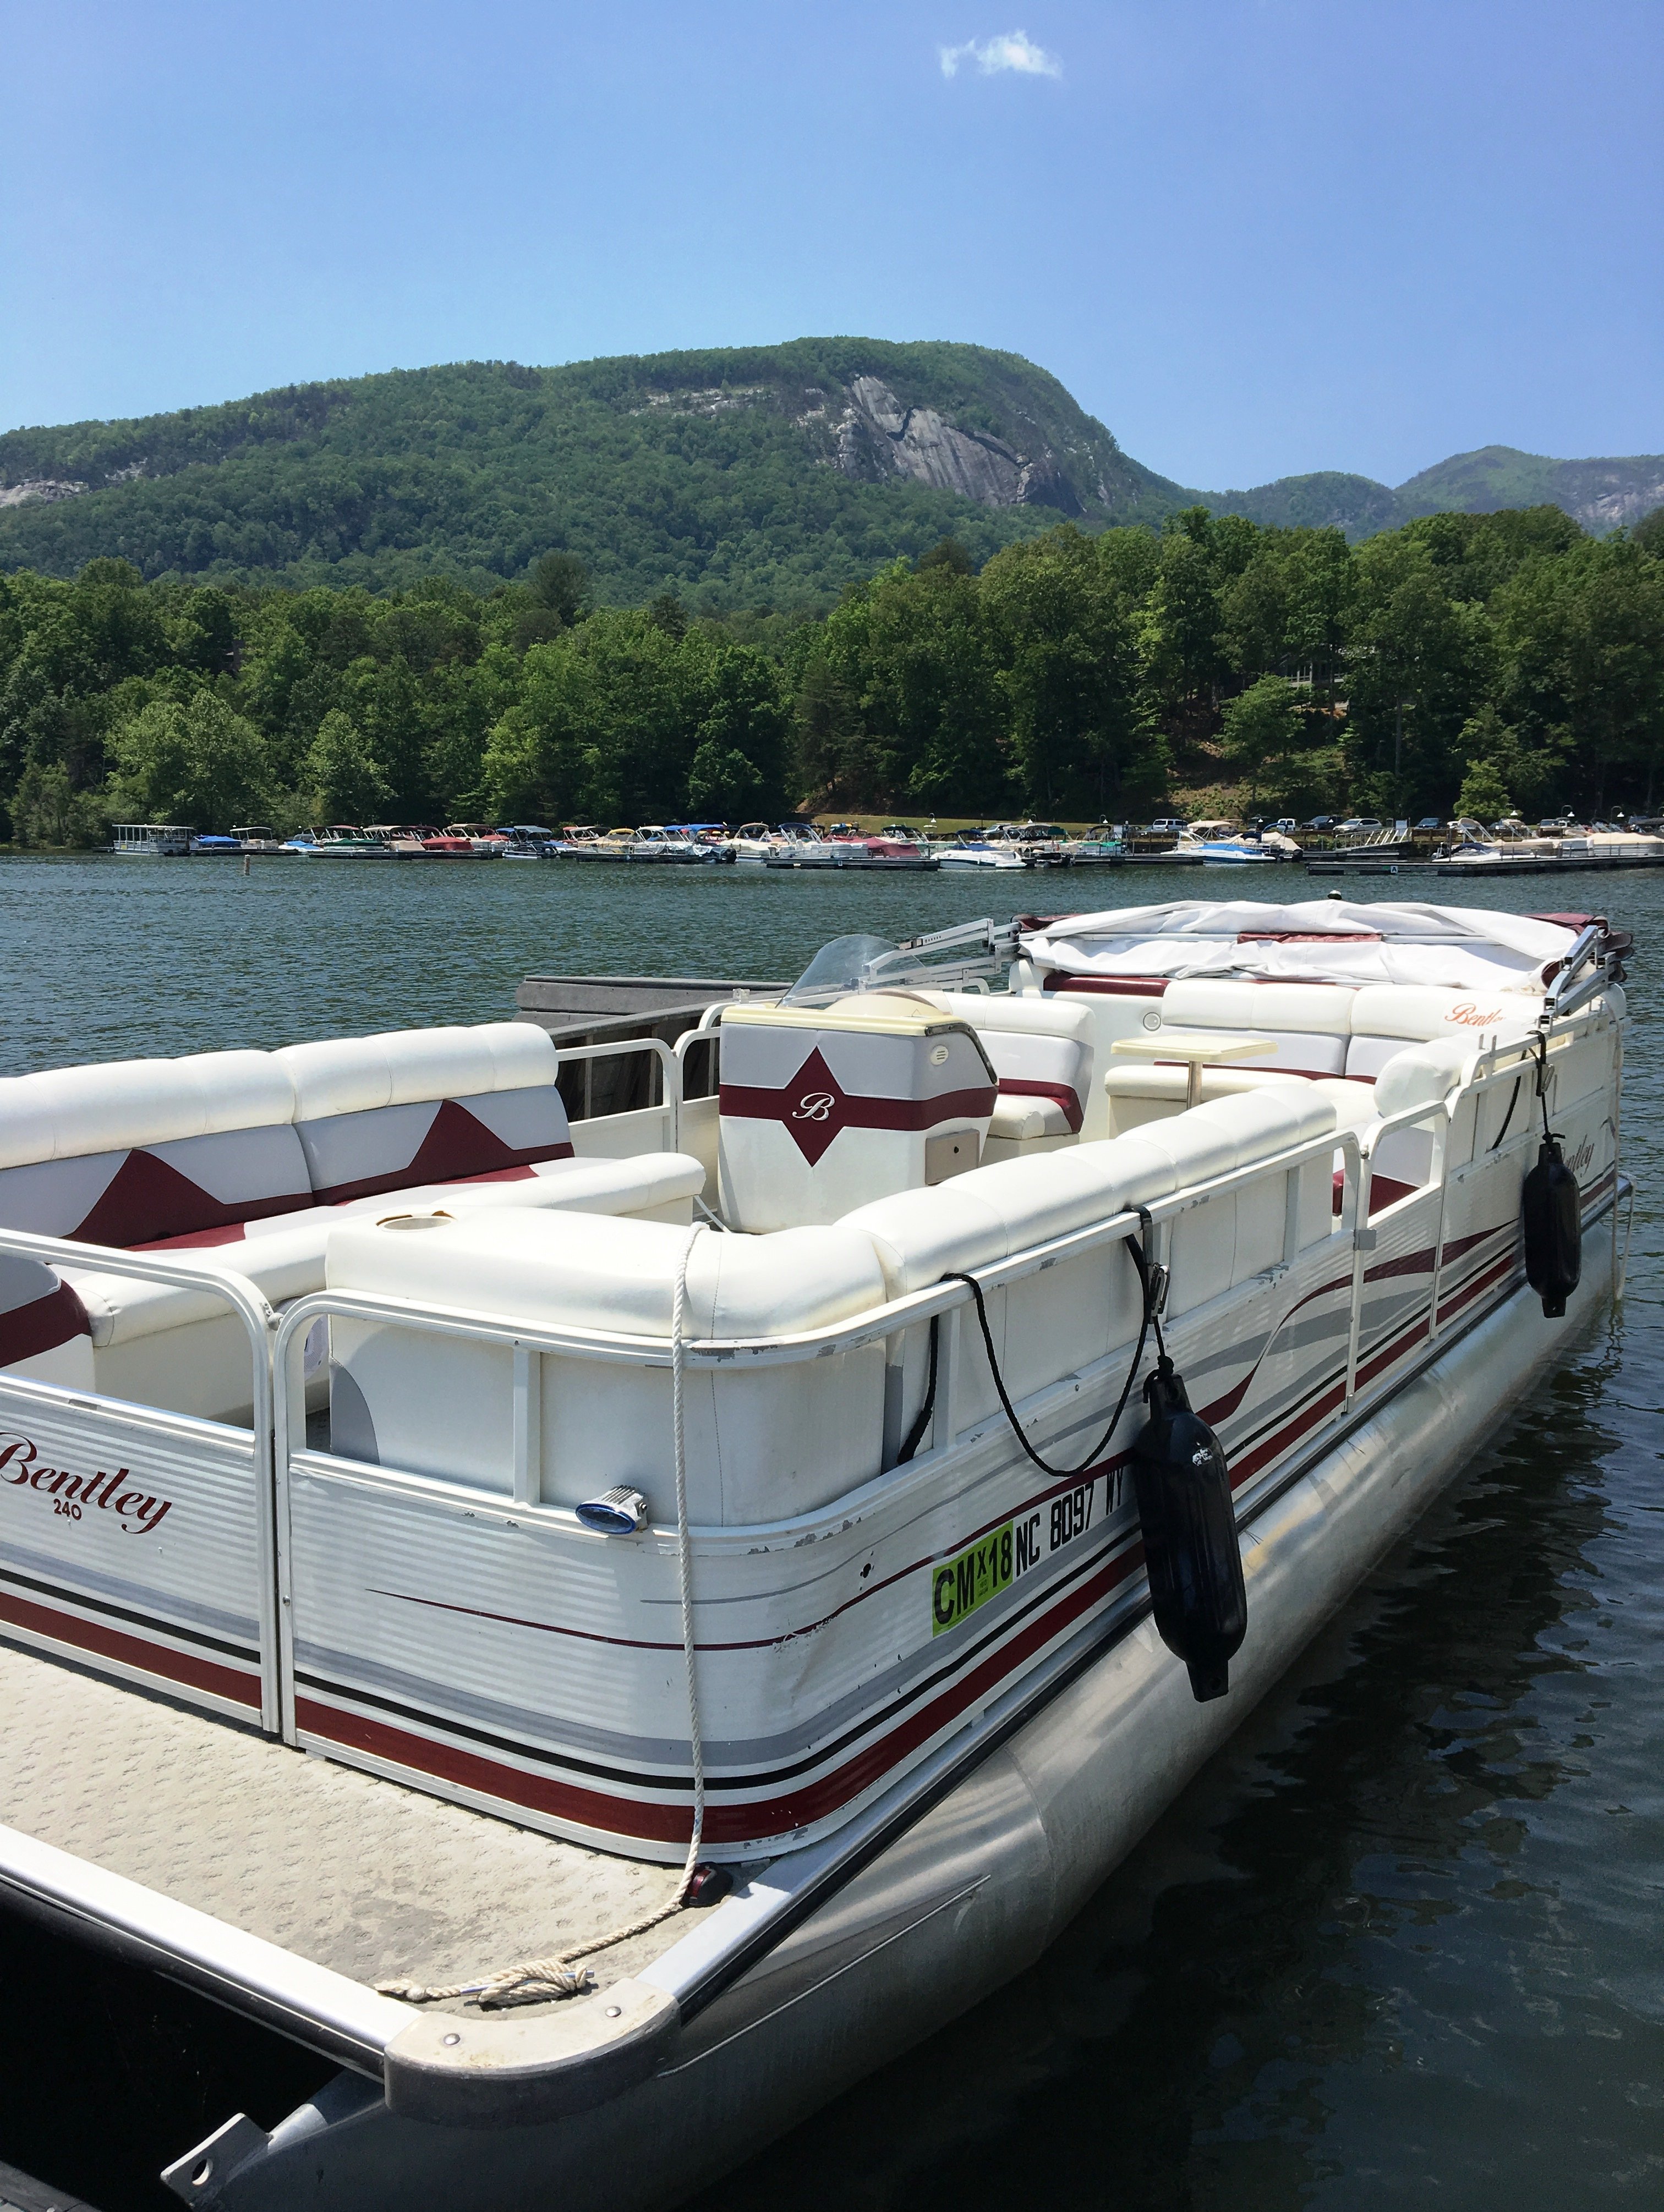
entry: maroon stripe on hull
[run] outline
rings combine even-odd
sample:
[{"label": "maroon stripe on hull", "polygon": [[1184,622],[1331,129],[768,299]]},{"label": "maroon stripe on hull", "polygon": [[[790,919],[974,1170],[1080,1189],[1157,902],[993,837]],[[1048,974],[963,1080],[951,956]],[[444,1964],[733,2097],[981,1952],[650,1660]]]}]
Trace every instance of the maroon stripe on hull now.
[{"label": "maroon stripe on hull", "polygon": [[[806,1828],[834,1814],[946,1729],[971,1705],[989,1701],[1014,1673],[1138,1572],[1145,1563],[1142,1543],[1135,1540],[966,1674],[838,1768],[777,1798],[709,1808],[705,1832],[711,1843],[746,1844]],[[310,1698],[300,1698],[296,1714],[307,1731],[405,1767],[595,1832],[648,1842],[685,1844],[691,1834],[692,1808],[626,1798],[531,1773],[428,1736]],[[1325,1422],[1345,1401],[1344,1379],[1338,1379],[1230,1468],[1233,1489],[1239,1489]],[[1428,1340],[1426,1313],[1359,1367],[1356,1382],[1362,1387]],[[1516,1265],[1511,1251],[1483,1270],[1446,1304],[1444,1313],[1467,1304],[1505,1278]],[[1080,1474],[1102,1473],[1119,1463],[1118,1458]],[[1382,1272],[1401,1272],[1390,1261]]]},{"label": "maroon stripe on hull", "polygon": [[0,1621],[128,1666],[156,1678],[215,1695],[259,1713],[261,1703],[259,1678],[209,1660],[152,1643],[147,1639],[25,1599],[9,1590],[0,1589]]},{"label": "maroon stripe on hull", "polygon": [[[1143,1549],[1137,1541],[947,1689],[837,1770],[774,1800],[708,1806],[704,1833],[711,1843],[743,1844],[801,1830],[836,1813],[974,1705],[988,1701],[1008,1676],[1143,1568]],[[622,1797],[519,1769],[451,1744],[311,1698],[296,1698],[297,1720],[307,1731],[405,1767],[595,1832],[646,1841],[686,1844],[692,1832],[692,1807]]]}]

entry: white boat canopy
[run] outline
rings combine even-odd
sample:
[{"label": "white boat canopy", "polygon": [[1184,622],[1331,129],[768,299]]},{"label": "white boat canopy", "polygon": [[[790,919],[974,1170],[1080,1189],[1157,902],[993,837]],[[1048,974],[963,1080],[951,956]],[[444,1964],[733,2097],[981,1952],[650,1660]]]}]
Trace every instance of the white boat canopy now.
[{"label": "white boat canopy", "polygon": [[1357,903],[1329,898],[1295,903],[1186,901],[1045,920],[1023,933],[1023,951],[1037,969],[1076,975],[1233,976],[1427,985],[1441,988],[1541,990],[1545,965],[1563,959],[1577,933],[1563,923],[1485,910],[1411,902]]}]

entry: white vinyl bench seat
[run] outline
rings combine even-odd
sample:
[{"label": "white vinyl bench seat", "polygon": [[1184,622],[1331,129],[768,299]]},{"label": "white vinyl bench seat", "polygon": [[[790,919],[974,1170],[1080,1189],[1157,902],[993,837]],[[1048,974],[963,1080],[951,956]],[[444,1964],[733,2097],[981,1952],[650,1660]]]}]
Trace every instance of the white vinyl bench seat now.
[{"label": "white vinyl bench seat", "polygon": [[705,1179],[698,1161],[658,1152],[619,1159],[577,1159],[556,1081],[559,1060],[546,1032],[530,1024],[496,1023],[326,1041],[269,1052],[242,1050],[76,1067],[0,1079],[0,1227],[161,1256],[205,1279],[202,1291],[139,1280],[97,1264],[46,1271],[52,1291],[14,1271],[0,1286],[0,1369],[209,1419],[243,1419],[250,1411],[252,1354],[243,1319],[207,1285],[217,1273],[240,1276],[275,1306],[324,1287],[327,1237],[344,1213],[442,1208],[455,1212],[575,1210],[686,1223]]}]

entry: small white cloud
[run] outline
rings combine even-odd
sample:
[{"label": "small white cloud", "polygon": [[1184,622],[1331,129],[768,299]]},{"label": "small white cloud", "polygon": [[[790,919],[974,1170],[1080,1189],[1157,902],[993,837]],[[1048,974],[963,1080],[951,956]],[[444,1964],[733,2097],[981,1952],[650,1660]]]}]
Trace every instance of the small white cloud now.
[{"label": "small white cloud", "polygon": [[979,42],[972,40],[956,46],[940,46],[939,59],[944,77],[954,77],[963,64],[973,64],[983,76],[1009,72],[1026,75],[1060,77],[1063,70],[1059,59],[1030,40],[1025,31],[1018,29]]}]

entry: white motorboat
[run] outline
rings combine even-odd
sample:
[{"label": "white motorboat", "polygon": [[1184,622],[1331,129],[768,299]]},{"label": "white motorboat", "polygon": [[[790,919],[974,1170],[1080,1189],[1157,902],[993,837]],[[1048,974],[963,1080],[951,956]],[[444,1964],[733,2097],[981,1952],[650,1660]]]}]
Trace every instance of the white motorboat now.
[{"label": "white motorboat", "polygon": [[1244,835],[1229,821],[1192,823],[1179,842],[1179,854],[1193,852],[1208,866],[1266,865],[1288,857],[1281,849],[1269,847],[1258,837]]},{"label": "white motorboat", "polygon": [[544,825],[519,823],[506,825],[500,834],[503,841],[502,855],[504,859],[520,860],[540,860],[558,857],[559,833]]},{"label": "white motorboat", "polygon": [[984,868],[1009,871],[1023,869],[1027,865],[1020,849],[1008,844],[990,842],[986,837],[967,833],[950,840],[933,842],[930,849],[944,869]]},{"label": "white motorboat", "polygon": [[188,826],[174,824],[113,824],[113,852],[125,857],[179,857],[190,855],[194,831]]},{"label": "white motorboat", "polygon": [[332,859],[388,858],[392,846],[381,837],[371,835],[357,825],[343,823],[317,827],[299,833],[285,845],[284,850],[302,852],[312,857]]},{"label": "white motorboat", "polygon": [[[692,2189],[1029,1963],[1472,1449],[1507,1419],[1620,1279],[1621,942],[1600,922],[1332,899],[1301,904],[1190,902],[827,947],[789,994],[719,1000],[674,1048],[653,1037],[561,1052],[528,1022],[58,1070],[0,1080],[0,1617],[8,1625],[6,1890],[340,2061],[338,2081],[271,2131],[239,2115],[168,2170],[176,2195],[229,2209],[491,2206],[558,2192],[582,2212],[630,2212]],[[624,1051],[658,1063],[656,1104],[569,1123],[562,1066]],[[715,1051],[719,1088],[695,1097],[683,1068]]]},{"label": "white motorboat", "polygon": [[777,825],[755,822],[743,824],[728,842],[736,866],[759,866],[766,865],[771,856],[802,852],[806,848],[818,848],[826,842],[813,824],[796,821]]},{"label": "white motorboat", "polygon": [[568,827],[563,833],[562,850],[564,857],[590,862],[622,864],[632,861],[638,840],[636,830],[619,826],[606,832],[583,826]]},{"label": "white motorboat", "polygon": [[815,842],[786,842],[765,853],[763,864],[771,870],[845,870],[870,872],[935,872],[941,863],[934,852],[917,840],[850,832],[843,835],[834,834]]},{"label": "white motorboat", "polygon": [[643,825],[637,832],[631,855],[633,860],[650,863],[686,865],[710,864],[718,857],[715,848],[701,843],[685,832],[658,824]]}]

